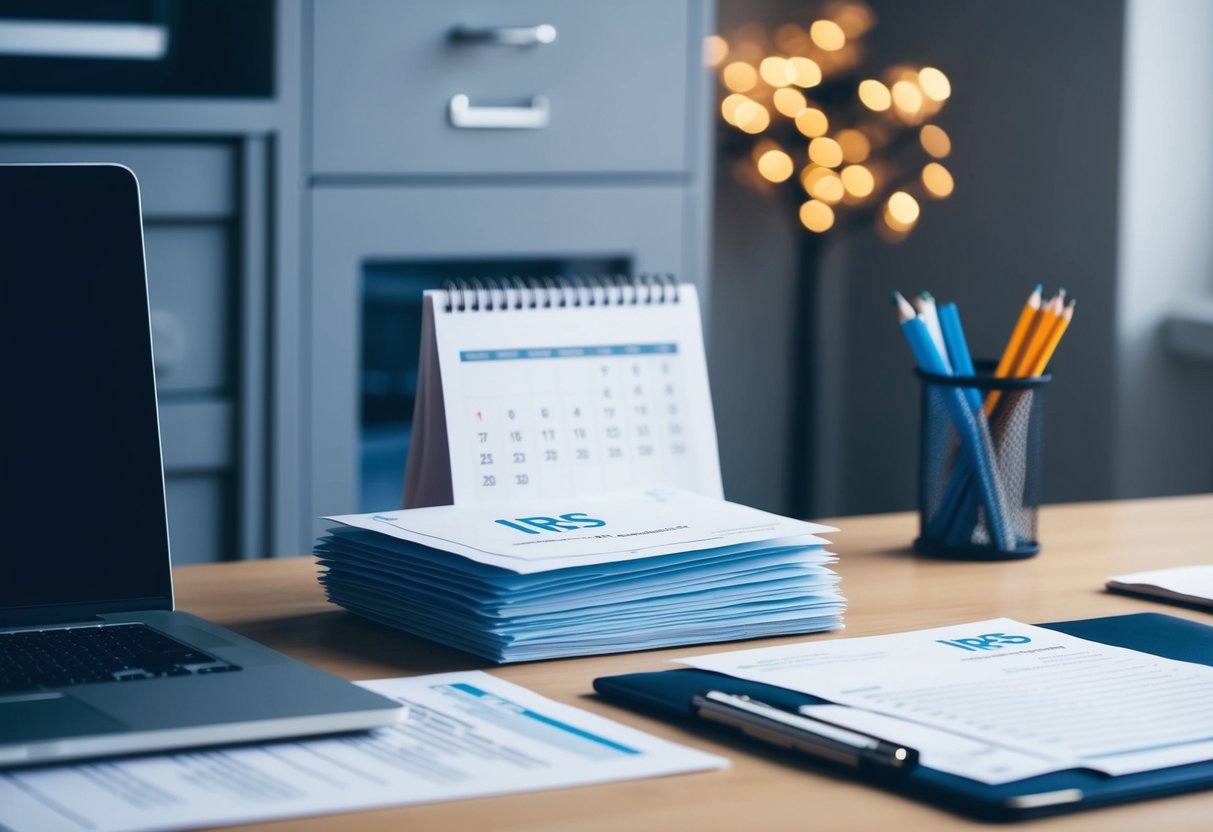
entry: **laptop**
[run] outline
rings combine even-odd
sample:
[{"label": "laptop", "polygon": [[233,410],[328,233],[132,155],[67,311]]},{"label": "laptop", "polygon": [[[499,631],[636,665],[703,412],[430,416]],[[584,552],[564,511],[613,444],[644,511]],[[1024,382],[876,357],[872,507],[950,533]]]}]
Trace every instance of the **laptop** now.
[{"label": "laptop", "polygon": [[401,705],[174,608],[138,185],[130,169],[117,165],[0,165],[0,767],[157,750],[367,729],[400,722]]}]

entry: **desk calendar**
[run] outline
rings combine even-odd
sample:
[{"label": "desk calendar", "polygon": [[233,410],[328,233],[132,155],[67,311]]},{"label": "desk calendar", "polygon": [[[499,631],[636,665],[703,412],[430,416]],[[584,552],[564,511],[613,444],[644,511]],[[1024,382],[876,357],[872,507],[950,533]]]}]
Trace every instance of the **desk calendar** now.
[{"label": "desk calendar", "polygon": [[582,282],[548,280],[539,282],[491,281],[427,292],[424,301],[417,402],[406,478],[405,507],[499,502],[536,497],[569,497],[657,484],[677,486],[719,499],[723,495],[697,298],[694,286],[670,281]]}]

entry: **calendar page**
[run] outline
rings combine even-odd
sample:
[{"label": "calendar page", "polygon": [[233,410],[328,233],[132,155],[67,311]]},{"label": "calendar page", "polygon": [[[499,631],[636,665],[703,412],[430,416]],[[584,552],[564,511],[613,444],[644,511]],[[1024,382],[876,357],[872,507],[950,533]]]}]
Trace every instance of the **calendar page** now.
[{"label": "calendar page", "polygon": [[[497,502],[545,496],[575,496],[657,484],[673,485],[719,499],[723,495],[697,298],[693,285],[679,285],[676,297],[609,304],[523,308],[449,308],[444,290],[426,297],[432,308],[435,343],[439,366],[452,495],[454,504]],[[440,433],[430,425],[423,432],[427,443]]]}]

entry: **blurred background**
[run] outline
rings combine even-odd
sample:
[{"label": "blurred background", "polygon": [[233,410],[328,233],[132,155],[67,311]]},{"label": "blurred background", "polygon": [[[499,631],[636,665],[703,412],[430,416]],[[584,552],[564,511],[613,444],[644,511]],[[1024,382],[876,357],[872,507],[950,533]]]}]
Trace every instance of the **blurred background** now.
[{"label": "blurred background", "polygon": [[[695,0],[396,2],[392,0],[0,0],[0,161],[119,161],[141,179],[174,556],[181,563],[309,552],[320,515],[398,506],[413,409],[421,293],[451,278],[519,274],[675,274],[700,286],[726,496],[769,510],[813,517],[912,509],[916,502],[918,397],[910,358],[888,303],[891,289],[958,302],[975,355],[996,358],[1033,284],[1080,299],[1073,324],[1053,363],[1047,402],[1045,500],[1053,502],[1213,491],[1213,107],[1213,5],[1199,0],[1073,0],[1058,2]],[[481,107],[508,108],[510,126],[481,127],[475,116]],[[471,104],[472,119],[457,118],[455,100]]]}]

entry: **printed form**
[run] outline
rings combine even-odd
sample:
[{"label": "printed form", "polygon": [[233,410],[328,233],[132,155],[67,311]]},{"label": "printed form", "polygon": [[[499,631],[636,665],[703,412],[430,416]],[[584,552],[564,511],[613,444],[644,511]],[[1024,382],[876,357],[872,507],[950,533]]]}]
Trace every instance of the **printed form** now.
[{"label": "printed form", "polygon": [[360,683],[371,690],[397,699],[408,707],[407,720],[395,727],[338,737],[0,772],[0,829],[13,832],[170,830],[478,797],[727,767],[724,759],[667,742],[590,713],[548,699],[484,673],[474,671]]},{"label": "printed form", "polygon": [[1007,619],[994,620],[884,636],[853,638],[699,656],[682,661],[692,666],[818,696],[834,704],[803,708],[805,713],[919,748],[924,765],[990,783],[1007,782],[1052,771],[1083,767],[1114,775],[1213,759],[1213,668],[1097,643]]}]

